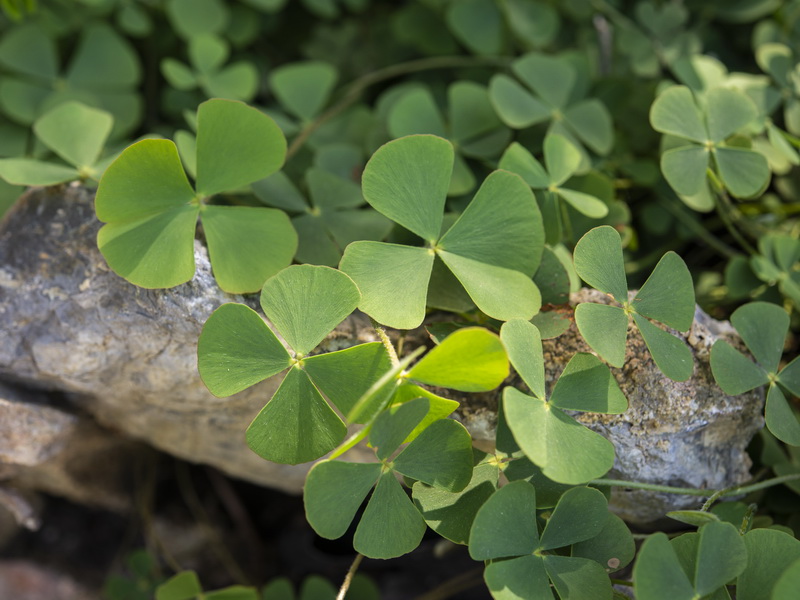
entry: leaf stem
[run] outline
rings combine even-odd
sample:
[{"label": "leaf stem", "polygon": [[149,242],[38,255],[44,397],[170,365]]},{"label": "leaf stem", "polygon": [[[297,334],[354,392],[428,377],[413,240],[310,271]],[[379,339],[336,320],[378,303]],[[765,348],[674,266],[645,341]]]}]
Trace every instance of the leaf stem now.
[{"label": "leaf stem", "polygon": [[313,121],[307,125],[303,129],[294,139],[288,147],[286,157],[287,162],[319,127],[344,111],[357,101],[367,88],[377,83],[403,75],[428,70],[447,68],[482,66],[505,66],[514,58],[510,57],[480,57],[458,56],[439,56],[409,61],[393,65],[365,74],[349,84],[340,100],[321,114]]},{"label": "leaf stem", "polygon": [[336,600],[344,600],[344,599],[352,581],[354,575],[364,557],[362,554],[358,553],[355,558],[348,571],[337,595]]},{"label": "leaf stem", "polygon": [[746,494],[773,486],[792,481],[800,481],[800,474],[792,474],[772,478],[758,483],[742,486],[727,488],[720,491],[694,488],[686,488],[630,481],[607,479],[597,479],[589,481],[588,484],[593,485],[611,487],[624,487],[634,489],[641,489],[658,492],[705,497],[710,496],[718,498]]},{"label": "leaf stem", "polygon": [[710,168],[708,171],[709,177],[712,179],[714,191],[713,195],[718,214],[719,214],[725,226],[743,249],[750,255],[756,255],[758,254],[754,247],[746,240],[736,227],[735,221],[742,222],[741,214],[736,210],[722,184]]}]

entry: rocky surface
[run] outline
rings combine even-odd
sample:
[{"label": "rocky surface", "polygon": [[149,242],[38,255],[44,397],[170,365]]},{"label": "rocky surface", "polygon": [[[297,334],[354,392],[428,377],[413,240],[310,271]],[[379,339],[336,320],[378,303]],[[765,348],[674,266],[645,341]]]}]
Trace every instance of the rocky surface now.
[{"label": "rocky surface", "polygon": [[[277,465],[260,460],[244,443],[244,430],[279,384],[276,377],[228,399],[211,396],[197,376],[195,347],[203,323],[215,308],[226,302],[244,300],[221,292],[214,282],[204,247],[196,243],[197,273],[191,282],[169,290],[146,290],[135,287],[108,270],[94,243],[99,224],[94,217],[91,193],[77,186],[53,190],[33,189],[9,212],[0,226],[0,329],[6,337],[0,347],[0,379],[43,391],[57,392],[61,406],[47,407],[39,396],[0,405],[0,412],[11,430],[27,427],[38,433],[32,438],[20,436],[0,440],[0,476],[37,487],[58,493],[61,485],[59,456],[107,457],[113,445],[120,465],[143,450],[131,438],[187,460],[211,465],[234,477],[299,493],[308,467]],[[639,336],[630,330],[627,362],[623,369],[612,369],[632,408],[620,416],[581,415],[580,420],[612,439],[617,448],[617,463],[611,477],[684,486],[721,488],[745,481],[750,463],[743,450],[761,423],[762,398],[757,392],[733,398],[724,395],[713,383],[708,365],[708,348],[724,328],[698,311],[698,320],[685,338],[695,353],[695,375],[685,383],[670,382],[656,368]],[[632,522],[648,521],[668,510],[696,505],[695,498],[615,491],[614,508]],[[460,417],[478,439],[492,441],[496,396],[482,395],[461,411]],[[552,382],[575,351],[587,351],[573,326],[565,335],[544,344],[549,378]],[[335,332],[332,342],[338,346],[367,341],[371,334],[363,319],[352,317]],[[602,294],[585,290],[577,300],[605,301]],[[73,497],[92,493],[71,488]],[[110,440],[126,440],[122,447],[114,446]]]}]

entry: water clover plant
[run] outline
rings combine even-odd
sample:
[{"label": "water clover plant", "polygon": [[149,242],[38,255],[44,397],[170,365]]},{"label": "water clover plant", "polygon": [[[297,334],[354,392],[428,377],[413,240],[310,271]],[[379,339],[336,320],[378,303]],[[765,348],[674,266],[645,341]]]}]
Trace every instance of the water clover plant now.
[{"label": "water clover plant", "polygon": [[67,165],[25,158],[14,158],[0,159],[0,177],[13,184],[20,185],[53,185],[77,179],[88,179],[99,180],[105,166],[97,165],[103,148],[113,126],[113,116],[105,111],[90,107],[78,102],[70,101],[57,106],[36,120],[33,127],[36,136],[49,148],[65,161]]},{"label": "water clover plant", "polygon": [[240,585],[235,585],[212,591],[204,591],[197,575],[194,571],[182,571],[169,579],[157,588],[155,594],[155,600],[261,600],[256,589]]},{"label": "water clover plant", "polygon": [[739,307],[731,316],[730,320],[756,361],[752,362],[724,340],[718,340],[712,348],[710,362],[715,379],[726,394],[737,395],[763,385],[769,385],[765,409],[766,426],[778,439],[795,446],[800,446],[800,423],[787,402],[785,393],[800,395],[800,358],[796,358],[779,370],[784,341],[789,329],[790,319],[785,310],[777,305],[764,302],[754,302]]},{"label": "water clover plant", "polygon": [[269,79],[272,91],[278,101],[285,110],[299,119],[304,123],[310,122],[327,104],[338,78],[338,73],[335,67],[322,61],[305,61],[292,63],[280,67],[271,73]]},{"label": "water clover plant", "polygon": [[581,154],[568,139],[558,134],[548,134],[544,141],[544,157],[545,167],[521,144],[514,142],[507,148],[500,160],[498,167],[518,174],[535,190],[541,190],[542,198],[541,204],[548,244],[554,245],[561,242],[563,226],[562,221],[567,218],[566,214],[561,208],[560,203],[561,199],[579,212],[593,219],[605,217],[608,213],[608,206],[600,199],[589,194],[562,186],[578,171],[581,161]]},{"label": "water clover plant", "polygon": [[398,448],[429,412],[428,398],[418,398],[401,404],[381,413],[370,427],[369,440],[379,461],[374,463],[350,463],[333,460],[320,461],[309,472],[304,489],[304,502],[308,521],[317,533],[325,538],[334,539],[344,535],[371,489],[375,488],[355,532],[353,544],[355,550],[371,558],[393,558],[411,551],[419,545],[426,528],[422,515],[403,490],[396,473],[447,491],[459,491],[469,483],[472,471],[471,436],[461,424],[451,419],[439,419],[429,425],[397,454]]},{"label": "water clover plant", "polygon": [[703,95],[702,110],[698,105],[691,90],[685,86],[673,86],[661,93],[654,102],[650,111],[650,122],[655,130],[679,138],[685,142],[664,152],[661,158],[661,169],[670,186],[680,195],[689,197],[701,194],[706,187],[707,172],[712,161],[720,181],[732,196],[743,198],[753,197],[762,192],[769,183],[770,171],[766,158],[760,153],[740,145],[727,144],[725,140],[746,126],[757,117],[757,107],[745,94],[726,88],[712,88]]},{"label": "water clover plant", "polygon": [[503,414],[516,442],[528,458],[541,469],[545,476],[558,483],[580,484],[602,476],[614,465],[614,446],[602,436],[590,430],[565,413],[566,410],[619,414],[628,409],[627,401],[606,365],[590,353],[579,353],[572,357],[556,383],[548,400],[545,388],[544,359],[539,331],[533,324],[522,320],[512,320],[502,325],[500,334],[512,365],[531,391],[532,397],[510,386],[503,389]]},{"label": "water clover plant", "polygon": [[582,151],[584,144],[598,154],[605,155],[610,151],[613,143],[612,120],[607,108],[596,98],[585,98],[589,83],[588,74],[565,57],[546,56],[538,53],[529,53],[513,62],[511,68],[522,84],[505,74],[498,74],[492,77],[489,89],[491,100],[501,119],[512,128],[521,129],[540,123],[550,122],[548,133],[559,133],[574,141]]},{"label": "water clover plant", "polygon": [[[579,553],[563,553],[558,550],[595,538],[603,531],[608,519],[607,500],[601,492],[593,488],[576,487],[564,492],[540,535],[536,515],[536,488],[526,481],[514,481],[497,490],[479,510],[473,523],[469,541],[469,552],[472,559],[488,561],[484,573],[484,578],[491,594],[497,600],[516,598],[528,600],[552,600],[554,596],[551,585],[561,598],[591,598],[599,600],[612,599],[612,587],[604,566],[592,558],[586,558]],[[628,551],[630,532],[626,536],[615,536],[613,543],[620,556]]]},{"label": "water clover plant", "polygon": [[353,181],[318,167],[311,167],[306,170],[305,179],[309,200],[307,201],[286,175],[279,172],[253,185],[254,194],[264,203],[297,214],[290,219],[298,235],[298,248],[295,257],[298,262],[325,265],[334,267],[339,264],[343,250],[349,243],[359,240],[383,240],[394,226],[390,220],[370,208],[363,208],[364,202],[360,186]]},{"label": "water clover plant", "polygon": [[797,61],[790,47],[784,44],[776,43],[763,43],[756,48],[755,58],[760,68],[771,77],[779,89],[779,97],[783,102],[783,115],[786,128],[794,135],[800,135],[800,72],[797,66]]},{"label": "water clover plant", "polygon": [[800,259],[800,240],[791,236],[776,233],[763,235],[758,241],[759,254],[750,257],[750,266],[757,277],[763,281],[771,285],[777,284],[780,291],[783,295],[793,300],[796,306],[800,307],[800,269],[797,268],[797,264]]},{"label": "water clover plant", "polygon": [[464,157],[487,159],[496,157],[508,143],[512,134],[497,116],[489,100],[488,92],[485,87],[473,82],[457,82],[448,87],[448,118],[446,122],[430,90],[425,87],[417,87],[405,93],[392,104],[387,115],[388,132],[395,138],[416,134],[431,134],[450,139],[455,149],[453,173],[447,194],[455,196],[471,192],[477,182]]},{"label": "water clover plant", "polygon": [[196,168],[197,174],[194,189],[189,183],[174,143],[168,140],[146,139],[129,146],[107,169],[98,188],[95,205],[98,219],[107,224],[98,232],[98,246],[112,270],[132,283],[145,288],[173,287],[190,280],[195,272],[194,238],[199,216],[207,240],[212,268],[220,288],[232,294],[258,291],[266,279],[288,265],[296,251],[297,237],[286,214],[279,210],[257,207],[215,205],[207,202],[209,198],[222,192],[233,191],[268,176],[282,165],[286,151],[285,139],[274,121],[259,111],[242,103],[215,98],[200,105],[197,112]]},{"label": "water clover plant", "polygon": [[247,443],[254,452],[272,462],[295,464],[314,460],[335,448],[346,435],[345,424],[322,395],[343,414],[350,412],[355,403],[390,366],[385,348],[377,342],[314,356],[307,356],[359,303],[360,293],[348,275],[324,266],[298,265],[283,270],[265,282],[259,299],[264,313],[291,349],[290,353],[256,312],[243,304],[226,304],[217,309],[205,323],[198,344],[198,368],[203,382],[214,395],[226,398],[287,369],[287,374],[272,398],[255,418],[247,430]]},{"label": "water clover plant", "polygon": [[364,198],[378,211],[422,238],[426,247],[417,247],[368,241],[354,242],[346,248],[339,268],[353,278],[362,293],[361,309],[382,324],[401,329],[411,329],[420,325],[424,317],[428,288],[435,260],[440,260],[455,277],[478,308],[491,317],[503,320],[519,317],[529,319],[539,310],[541,302],[539,290],[531,279],[540,263],[544,240],[541,216],[531,189],[519,176],[505,171],[496,171],[489,175],[459,219],[442,235],[443,211],[454,163],[454,149],[449,141],[430,135],[413,135],[389,142],[376,151],[366,166],[362,180]]},{"label": "water clover plant", "polygon": [[656,364],[667,377],[676,381],[686,381],[694,371],[691,351],[682,341],[653,323],[650,319],[682,332],[688,331],[694,319],[695,299],[692,278],[683,260],[674,252],[666,252],[634,298],[629,301],[620,236],[616,230],[608,226],[601,226],[591,230],[581,238],[575,248],[574,259],[576,272],[588,284],[614,298],[622,307],[593,303],[580,303],[575,310],[575,321],[584,340],[603,358],[616,368],[624,364],[628,322],[631,316],[642,336]]}]

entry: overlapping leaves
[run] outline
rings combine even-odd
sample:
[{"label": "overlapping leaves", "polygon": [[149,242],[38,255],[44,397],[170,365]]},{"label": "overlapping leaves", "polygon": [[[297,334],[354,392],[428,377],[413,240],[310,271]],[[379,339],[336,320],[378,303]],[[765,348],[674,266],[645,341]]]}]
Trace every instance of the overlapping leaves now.
[{"label": "overlapping leaves", "polygon": [[375,209],[422,238],[427,247],[416,247],[366,241],[353,242],[346,248],[340,266],[358,284],[363,296],[359,308],[383,324],[402,329],[416,328],[422,321],[434,262],[440,260],[455,277],[480,310],[497,319],[530,318],[540,309],[540,292],[531,279],[540,263],[544,240],[541,216],[532,192],[522,179],[508,172],[496,171],[486,179],[467,208],[453,225],[442,236],[443,210],[454,162],[453,146],[447,140],[429,135],[413,135],[390,142],[375,152],[365,169],[362,181],[364,197]]},{"label": "overlapping leaves", "polygon": [[591,286],[613,297],[621,306],[587,303],[578,304],[575,311],[575,320],[581,334],[589,345],[603,358],[615,367],[621,367],[625,359],[628,317],[632,316],[656,364],[666,376],[676,381],[686,381],[694,371],[691,351],[681,340],[652,323],[651,319],[679,331],[688,331],[693,321],[695,306],[694,290],[691,275],[682,259],[673,252],[666,253],[633,299],[629,301],[620,237],[616,230],[605,225],[593,229],[583,236],[576,246],[574,254],[575,269],[580,277]]},{"label": "overlapping leaves", "polygon": [[578,484],[603,476],[614,465],[614,446],[602,436],[588,429],[563,411],[570,410],[617,414],[627,410],[627,402],[607,366],[591,354],[578,352],[568,363],[553,389],[550,398],[546,397],[543,352],[538,328],[526,321],[512,319],[501,327],[501,338],[507,349],[512,365],[532,392],[533,398],[512,387],[505,388],[503,394],[503,411],[506,422],[520,448],[531,461],[541,468],[546,477],[559,483]]},{"label": "overlapping leaves", "polygon": [[733,196],[747,198],[755,196],[762,192],[769,183],[770,171],[766,158],[756,151],[736,145],[725,144],[727,139],[747,125],[757,117],[757,108],[746,95],[731,89],[719,87],[708,90],[704,96],[704,107],[700,109],[690,89],[684,86],[672,86],[657,97],[650,110],[650,122],[655,130],[685,140],[684,144],[663,152],[661,159],[661,170],[672,188],[680,195],[689,197],[701,194],[707,189],[706,172],[712,161],[721,182]]},{"label": "overlapping leaves", "polygon": [[220,397],[232,395],[287,369],[288,373],[270,401],[253,421],[247,431],[247,441],[252,450],[264,458],[275,462],[294,464],[311,461],[329,452],[341,442],[346,432],[345,424],[325,399],[322,394],[342,413],[347,414],[358,400],[389,367],[389,358],[380,343],[364,344],[336,352],[306,357],[331,330],[356,308],[361,297],[356,286],[345,274],[327,267],[300,265],[287,268],[265,282],[261,295],[261,308],[294,353],[289,353],[256,312],[242,304],[225,304],[215,311],[205,324],[198,343],[198,366],[201,377],[211,392]]},{"label": "overlapping leaves", "polygon": [[282,165],[286,151],[285,139],[275,123],[259,111],[239,102],[215,99],[200,104],[197,117],[196,166],[197,173],[195,189],[189,184],[174,143],[168,140],[143,140],[127,148],[107,169],[99,185],[95,205],[98,219],[106,223],[98,234],[98,246],[112,270],[132,283],[145,288],[173,287],[190,280],[195,270],[193,242],[199,216],[202,223],[215,276],[221,288],[234,294],[260,290],[265,280],[289,264],[296,250],[297,237],[286,214],[276,209],[205,204],[208,197],[245,186],[274,172]]},{"label": "overlapping leaves", "polygon": [[724,340],[718,340],[712,348],[710,363],[715,380],[727,394],[737,395],[763,385],[769,385],[765,410],[766,425],[775,437],[791,445],[800,446],[800,424],[786,398],[786,393],[800,396],[800,358],[796,358],[783,368],[779,369],[785,338],[788,332],[790,323],[789,315],[779,306],[763,302],[753,302],[737,309],[731,316],[731,322],[757,362],[752,362]]}]

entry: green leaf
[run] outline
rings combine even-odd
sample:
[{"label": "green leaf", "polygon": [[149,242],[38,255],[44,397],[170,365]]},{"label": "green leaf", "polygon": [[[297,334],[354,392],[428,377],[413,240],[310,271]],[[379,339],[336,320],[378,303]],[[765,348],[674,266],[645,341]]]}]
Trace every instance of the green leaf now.
[{"label": "green leaf", "polygon": [[575,487],[566,491],[561,498],[552,513],[542,533],[539,548],[541,550],[549,550],[563,547],[595,537],[605,525],[608,513],[608,504],[604,495],[597,489],[585,487]]},{"label": "green leaf", "polygon": [[441,250],[437,254],[454,274],[479,309],[491,317],[501,320],[509,320],[515,318],[529,319],[538,312],[541,306],[541,294],[530,277],[518,271],[495,266]]},{"label": "green leaf", "polygon": [[503,74],[499,74],[492,77],[489,88],[490,99],[498,115],[504,123],[513,128],[522,129],[549,119],[551,110],[541,101],[533,96],[515,80]]},{"label": "green leaf", "polygon": [[[663,153],[661,157],[660,166],[665,178],[673,189],[679,194],[692,197],[701,193],[706,182],[709,154],[709,150],[696,144],[674,148]],[[743,149],[738,152],[745,152]]]},{"label": "green leaf", "polygon": [[586,283],[599,290],[612,295],[619,303],[624,303],[628,300],[621,241],[618,231],[609,226],[601,226],[593,229],[586,233],[576,244],[574,255],[575,268],[578,274]]},{"label": "green leaf", "polygon": [[218,590],[206,593],[203,600],[260,600],[257,592],[255,588],[238,585],[234,585]]},{"label": "green leaf", "polygon": [[794,413],[778,385],[772,384],[768,391],[765,409],[765,418],[767,427],[774,436],[784,442],[793,446],[800,446],[800,423]]},{"label": "green leaf", "polygon": [[488,564],[484,572],[484,578],[487,586],[493,597],[499,600],[531,599],[542,600],[552,600],[553,596],[545,569],[543,560],[538,556],[529,555],[509,560],[495,561]]},{"label": "green leaf", "polygon": [[686,86],[674,86],[667,89],[657,97],[650,110],[650,122],[655,130],[662,133],[673,135],[703,144],[708,136],[701,114],[695,102],[692,92]]},{"label": "green leaf", "polygon": [[540,290],[543,304],[563,305],[569,301],[571,281],[568,269],[554,251],[548,247],[545,247],[540,265],[534,276],[534,282]]},{"label": "green leaf", "polygon": [[711,522],[700,528],[694,582],[694,586],[697,596],[706,596],[735,578],[745,569],[747,562],[747,551],[743,540],[736,528],[732,524],[723,522]]},{"label": "green leaf", "polygon": [[291,364],[290,355],[258,314],[243,304],[230,303],[221,306],[213,312],[204,325],[198,341],[198,370],[205,385],[217,398],[230,396],[282,371]]},{"label": "green leaf", "polygon": [[265,178],[280,168],[284,161],[286,153],[286,142],[282,132],[272,119],[258,110],[235,100],[213,99],[200,104],[197,113],[197,191],[206,197],[225,191],[230,191]]},{"label": "green leaf", "polygon": [[570,141],[563,136],[555,134],[550,134],[545,137],[544,144],[544,157],[547,170],[549,174],[549,185],[559,186],[569,179],[577,170],[581,161],[581,157],[580,153]]},{"label": "green leaf", "polygon": [[499,119],[491,104],[487,87],[471,81],[457,81],[448,87],[448,101],[450,112],[452,138],[465,155],[483,158],[493,158],[508,145],[511,136],[510,132]]},{"label": "green leaf", "polygon": [[717,383],[727,395],[737,395],[748,391],[765,384],[769,381],[767,373],[760,366],[755,364],[723,340],[717,340],[711,349],[710,362],[712,373]]},{"label": "green leaf", "polygon": [[747,550],[747,566],[737,579],[737,600],[760,600],[766,597],[772,592],[782,574],[792,563],[800,558],[800,541],[783,532],[771,529],[753,529],[742,537]]},{"label": "green leaf", "polygon": [[155,594],[156,600],[192,600],[202,593],[202,588],[196,573],[193,571],[184,571],[177,574],[158,587]]},{"label": "green leaf", "polygon": [[285,577],[278,577],[270,580],[262,589],[262,596],[263,600],[296,600],[296,598],[293,585],[289,579]]},{"label": "green leaf", "polygon": [[645,541],[640,550],[634,568],[634,589],[639,600],[692,600],[696,597],[692,586],[682,568],[666,534],[659,532],[652,535]]},{"label": "green leaf", "polygon": [[663,323],[679,331],[688,331],[693,321],[695,309],[694,289],[691,275],[683,260],[675,253],[670,251],[663,256],[632,302],[634,308],[640,314]]},{"label": "green leaf", "polygon": [[63,159],[78,168],[86,168],[95,165],[113,125],[113,117],[107,112],[86,106],[77,102],[68,102],[58,106],[38,119],[33,127],[37,137]]},{"label": "green leaf", "polygon": [[782,369],[778,375],[778,382],[791,393],[797,396],[800,396],[800,358],[796,358]]},{"label": "green leaf", "polygon": [[291,222],[298,236],[298,245],[295,257],[298,262],[326,266],[336,266],[341,258],[341,253],[337,245],[331,238],[322,215],[304,214],[293,218]]},{"label": "green leaf", "polygon": [[569,189],[559,188],[555,193],[567,202],[577,211],[593,219],[599,219],[607,216],[609,210],[607,205],[601,200],[591,195]]},{"label": "green leaf", "polygon": [[[351,277],[361,291],[362,299],[358,308],[382,324],[399,329],[412,329],[418,327],[424,319],[427,290],[433,264],[434,254],[430,249],[367,241],[351,243],[345,250],[340,265],[340,270]],[[396,293],[401,286],[403,294]]]},{"label": "green leaf", "polygon": [[797,590],[800,589],[800,559],[798,559],[786,569],[775,584],[771,600],[791,600],[797,594]]},{"label": "green leaf", "polygon": [[482,506],[475,517],[469,538],[469,554],[475,560],[485,560],[533,554],[539,545],[539,536],[535,518],[536,510],[536,495],[534,487],[525,481],[512,482],[497,490]]},{"label": "green leaf", "polygon": [[503,407],[509,426],[518,445],[533,462],[542,468],[544,475],[558,483],[581,484],[603,475],[614,465],[614,447],[610,442],[598,434],[591,431],[558,409],[524,394],[513,388],[506,387],[503,394]]},{"label": "green leaf", "polygon": [[376,454],[379,460],[384,461],[390,457],[399,447],[426,415],[429,409],[429,403],[427,398],[418,398],[392,407],[379,415],[372,426],[369,436],[370,445],[377,449]]},{"label": "green leaf", "polygon": [[398,364],[394,365],[378,379],[356,403],[347,415],[348,423],[367,423],[389,404],[401,383],[399,376],[408,366],[415,359],[425,350],[421,347],[410,354],[401,359]]},{"label": "green leaf", "polygon": [[246,436],[248,446],[257,454],[267,460],[284,464],[298,464],[314,460],[333,450],[343,439],[346,433],[346,426],[330,407],[313,384],[306,373],[297,367],[292,367],[271,400],[259,413],[247,429]]},{"label": "green leaf", "polygon": [[692,353],[683,341],[653,324],[645,318],[634,313],[633,318],[656,364],[665,375],[675,381],[686,381],[691,377],[694,367],[694,362]]},{"label": "green leaf", "polygon": [[503,324],[500,331],[500,337],[508,353],[509,360],[514,368],[535,396],[542,400],[546,400],[544,362],[540,333],[536,326],[527,321],[519,319],[514,319]]},{"label": "green leaf", "polygon": [[419,434],[392,462],[396,471],[426,484],[453,492],[461,491],[466,487],[472,477],[472,438],[463,425],[451,419],[441,419],[433,423]]},{"label": "green leaf", "polygon": [[409,499],[392,471],[386,471],[381,476],[355,533],[353,544],[355,550],[368,557],[385,559],[398,557],[415,549],[421,541],[426,529],[425,522],[417,509]]},{"label": "green leaf", "polygon": [[517,142],[513,142],[504,152],[498,164],[498,168],[512,172],[521,176],[528,185],[534,188],[539,189],[547,188],[550,182],[550,177],[541,164],[534,157],[529,151]]},{"label": "green leaf", "polygon": [[334,352],[308,357],[303,360],[303,367],[319,390],[344,414],[348,414],[355,404],[383,374],[391,368],[391,363],[385,348],[380,342],[373,342]]},{"label": "green leaf", "polygon": [[625,360],[628,319],[623,309],[619,307],[592,303],[579,303],[575,310],[575,320],[579,331],[591,348],[597,352],[602,358],[615,367],[622,367]]},{"label": "green leaf", "polygon": [[362,178],[363,194],[368,203],[381,213],[418,235],[428,242],[434,243],[439,237],[442,222],[444,205],[453,168],[454,152],[451,143],[444,139],[429,135],[413,135],[389,142],[377,150],[366,165]]},{"label": "green leaf", "polygon": [[305,212],[308,208],[308,204],[287,175],[282,171],[278,171],[268,177],[253,183],[252,189],[257,198],[266,204],[292,212]]},{"label": "green leaf", "polygon": [[329,539],[340,538],[346,532],[362,503],[380,476],[382,466],[378,463],[351,463],[324,460],[313,466],[306,479],[303,496],[306,516],[308,522],[319,536]]},{"label": "green leaf", "polygon": [[453,34],[472,51],[481,55],[497,55],[503,50],[503,18],[498,8],[492,0],[462,0],[450,5],[445,17]]},{"label": "green leaf", "polygon": [[776,373],[782,355],[785,338],[789,328],[789,316],[784,309],[777,305],[764,302],[752,302],[738,308],[731,316],[731,322],[759,364],[769,373]]},{"label": "green leaf", "polygon": [[77,179],[79,175],[78,171],[72,167],[30,159],[19,159],[9,158],[0,160],[0,177],[10,184],[28,186],[50,186]]},{"label": "green leaf", "polygon": [[607,513],[605,522],[599,533],[593,537],[573,544],[571,556],[592,559],[604,567],[607,573],[615,572],[625,567],[633,560],[635,553],[635,544],[630,531],[624,521],[614,514]]},{"label": "green leaf", "polygon": [[[326,579],[318,575],[310,575],[304,579],[300,588],[299,596],[299,600],[335,600],[337,595],[337,589]],[[268,595],[264,600],[272,600]]]},{"label": "green leaf", "polygon": [[166,12],[175,31],[184,38],[190,38],[197,35],[222,32],[228,21],[228,11],[226,5],[218,0],[169,0],[166,5]]},{"label": "green leaf", "polygon": [[560,376],[552,392],[550,401],[551,405],[567,410],[573,410],[593,412],[608,414],[622,414],[628,407],[628,403],[607,366],[592,354],[584,353],[576,353],[571,359]]},{"label": "green leaf", "polygon": [[34,77],[39,80],[49,81],[56,79],[58,72],[58,54],[53,40],[40,26],[33,23],[29,23],[24,25],[7,29],[0,43],[0,62],[6,67],[13,71]]},{"label": "green leaf", "polygon": [[136,53],[127,40],[121,36],[109,25],[102,23],[94,23],[85,28],[78,47],[73,56],[66,77],[69,84],[77,88],[93,88],[98,90],[131,87],[137,85],[141,78],[141,71]]},{"label": "green leaf", "polygon": [[266,279],[276,274],[290,264],[297,248],[297,235],[288,217],[282,210],[260,207],[211,205],[203,208],[201,216],[215,278],[220,287],[228,293],[249,293],[259,291]]},{"label": "green leaf", "polygon": [[508,26],[520,40],[534,47],[539,47],[548,45],[558,33],[560,24],[559,13],[551,5],[540,2],[528,2],[524,0],[511,0],[502,5],[506,13]]},{"label": "green leaf", "polygon": [[396,138],[417,134],[430,134],[442,137],[447,137],[446,126],[440,110],[430,90],[422,86],[411,90],[401,96],[392,106],[388,116],[387,122],[389,133]]},{"label": "green leaf", "polygon": [[577,74],[574,67],[568,62],[561,58],[553,57],[537,53],[530,53],[512,62],[512,70],[520,79],[548,104],[552,107],[559,108],[567,105],[571,94],[576,84]]},{"label": "green leaf", "polygon": [[770,177],[770,169],[766,157],[758,152],[742,148],[730,147],[719,147],[714,149],[714,156],[720,176],[725,186],[733,196],[740,198],[750,198],[759,194],[767,187]]},{"label": "green leaf", "polygon": [[736,90],[722,87],[717,87],[709,90],[705,96],[709,139],[713,142],[718,143],[740,130],[752,121],[758,116],[758,111],[752,100],[745,94]]},{"label": "green leaf", "polygon": [[488,391],[497,387],[508,375],[508,361],[502,343],[496,335],[483,328],[470,327],[455,331],[423,357],[408,373],[408,378],[434,386],[443,387],[469,392]]},{"label": "green leaf", "polygon": [[593,600],[612,600],[613,594],[610,581],[602,566],[592,560],[573,557],[550,555],[544,555],[543,560],[546,571],[556,590],[561,598]]},{"label": "green leaf", "polygon": [[359,291],[354,282],[345,274],[332,268],[308,265],[294,265],[279,272],[264,283],[260,298],[264,312],[290,346],[299,354],[306,355],[312,350],[340,323],[356,309],[361,298]]},{"label": "green leaf", "polygon": [[272,72],[269,79],[272,91],[283,107],[289,112],[303,120],[310,121],[324,108],[328,101],[338,78],[337,70],[330,64],[319,61],[305,61],[287,64],[276,69]]},{"label": "green leaf", "polygon": [[576,136],[594,151],[601,155],[606,155],[612,150],[614,139],[614,132],[612,120],[607,108],[600,100],[593,98],[578,102],[568,107],[564,112],[564,122],[571,126]]}]

